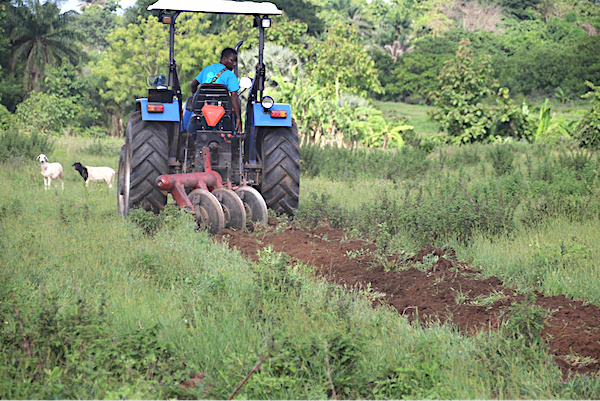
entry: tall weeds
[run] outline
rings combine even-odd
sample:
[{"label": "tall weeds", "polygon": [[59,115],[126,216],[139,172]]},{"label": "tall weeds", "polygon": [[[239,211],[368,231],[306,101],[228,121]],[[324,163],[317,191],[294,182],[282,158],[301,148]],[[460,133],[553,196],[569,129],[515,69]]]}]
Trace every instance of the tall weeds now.
[{"label": "tall weeds", "polygon": [[[448,148],[452,156],[443,150],[429,156],[407,146],[400,152],[394,152],[307,147],[303,149],[303,167],[308,176],[318,176],[337,182],[357,181],[358,194],[344,212],[326,193],[320,196],[316,194],[303,197],[299,218],[328,220],[338,227],[356,228],[364,232],[375,231],[383,223],[391,235],[401,234],[418,245],[451,241],[468,244],[476,233],[489,237],[510,235],[521,228],[539,225],[562,216],[578,221],[600,217],[600,192],[597,188],[600,181],[600,164],[597,157],[583,157],[576,153],[551,154],[543,148],[525,148],[506,145],[490,145],[485,153],[481,145],[473,145],[473,150]],[[369,190],[382,180],[388,180],[388,184],[378,185],[377,195],[361,202],[360,192]]]}]

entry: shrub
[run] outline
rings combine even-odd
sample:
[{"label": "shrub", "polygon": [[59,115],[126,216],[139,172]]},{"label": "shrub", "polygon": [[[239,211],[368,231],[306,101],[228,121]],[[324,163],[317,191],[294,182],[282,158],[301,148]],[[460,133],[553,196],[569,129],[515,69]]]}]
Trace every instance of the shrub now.
[{"label": "shrub", "polygon": [[579,146],[590,149],[597,150],[600,148],[600,86],[596,86],[587,80],[587,85],[592,90],[582,97],[591,99],[591,109],[578,124],[575,129],[574,136]]},{"label": "shrub", "polygon": [[471,50],[469,40],[465,39],[460,42],[455,59],[447,61],[439,75],[440,91],[432,93],[432,97],[437,108],[431,115],[452,138],[457,143],[465,143],[483,140],[487,137],[494,118],[491,109],[482,103],[487,97],[493,94],[498,85],[492,79],[492,69],[489,59],[476,60]]},{"label": "shrub", "polygon": [[82,149],[82,152],[90,155],[97,156],[111,156],[115,155],[119,153],[119,149],[111,146],[107,145],[107,142],[101,139],[95,139],[92,144],[89,145]]},{"label": "shrub", "polygon": [[280,394],[287,389],[295,389],[297,394],[309,394],[308,398],[314,399],[329,398],[339,399],[358,398],[361,386],[364,381],[359,366],[365,347],[365,339],[356,332],[348,332],[339,326],[336,330],[318,335],[314,333],[301,338],[289,335],[279,335],[274,342],[277,352],[274,357],[266,361],[259,373],[253,376],[247,385],[245,398],[252,399],[267,399],[273,394]]},{"label": "shrub", "polygon": [[[518,138],[529,138],[531,134],[526,113],[515,106],[509,95],[509,89],[500,87],[492,77],[493,70],[489,58],[476,59],[471,49],[469,40],[463,39],[458,48],[455,59],[446,62],[439,76],[440,91],[432,92],[431,96],[437,108],[431,113],[431,117],[448,133],[454,143],[460,144],[485,140],[489,138],[510,136]],[[491,101],[496,101],[496,107],[487,103]]]},{"label": "shrub", "polygon": [[41,153],[44,153],[48,155],[52,153],[54,149],[54,141],[47,136],[39,133],[35,131],[28,135],[23,134],[13,129],[0,133],[0,161],[6,161],[12,158],[22,158],[33,159]]},{"label": "shrub", "polygon": [[321,176],[336,180],[344,180],[361,178],[370,179],[389,179],[395,182],[402,179],[421,177],[430,169],[431,164],[427,157],[427,153],[424,149],[405,146],[398,150],[393,148],[389,150],[361,148],[348,149],[329,146],[322,148],[315,145],[306,145],[301,147],[302,173],[311,176]]},{"label": "shrub", "polygon": [[19,287],[11,289],[4,284],[0,293],[0,316],[3,322],[0,334],[0,396],[4,399],[40,399],[53,398],[62,399],[143,398],[175,398],[183,396],[187,390],[178,384],[191,376],[184,362],[173,353],[171,344],[159,340],[158,335],[161,328],[157,326],[133,331],[122,336],[115,336],[108,330],[111,326],[102,304],[96,309],[81,299],[75,308],[60,308],[57,294],[42,291],[36,296],[32,288]]},{"label": "shrub", "polygon": [[3,104],[0,104],[0,132],[7,130],[11,126],[12,120],[12,115],[8,110]]},{"label": "shrub", "polygon": [[499,176],[509,173],[513,168],[514,155],[514,151],[513,147],[508,144],[496,144],[488,151],[488,155],[491,161],[495,174]]},{"label": "shrub", "polygon": [[14,117],[15,126],[20,132],[31,133],[38,132],[44,134],[49,134],[60,135],[73,119],[73,102],[69,99],[65,98],[61,98],[55,95],[34,91],[21,103],[17,107]]},{"label": "shrub", "polygon": [[515,303],[507,309],[508,318],[505,322],[504,328],[506,333],[513,338],[524,341],[524,343],[530,346],[541,342],[541,332],[547,323],[544,321],[549,311],[539,306],[535,305],[535,295],[530,294],[526,300],[520,303]]}]

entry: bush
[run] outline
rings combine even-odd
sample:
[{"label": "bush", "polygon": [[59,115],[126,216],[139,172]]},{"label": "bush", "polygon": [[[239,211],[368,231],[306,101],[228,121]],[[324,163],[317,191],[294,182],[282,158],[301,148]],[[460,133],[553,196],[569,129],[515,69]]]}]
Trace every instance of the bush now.
[{"label": "bush", "polygon": [[588,81],[587,85],[592,90],[582,97],[591,99],[591,109],[578,124],[575,129],[574,136],[579,146],[590,149],[596,150],[600,149],[600,86],[596,86]]},{"label": "bush", "polygon": [[496,144],[488,151],[488,155],[491,161],[495,174],[499,176],[509,173],[513,168],[514,155],[514,151],[513,147],[508,144]]},{"label": "bush", "polygon": [[119,154],[119,149],[108,145],[107,142],[101,139],[95,139],[91,145],[89,145],[82,149],[82,152],[90,155],[97,156],[113,156]]},{"label": "bush", "polygon": [[340,327],[333,332],[320,335],[313,334],[299,339],[297,336],[283,335],[276,339],[277,355],[266,362],[259,373],[248,382],[244,398],[253,399],[269,399],[272,394],[281,394],[287,389],[295,389],[297,393],[303,393],[308,394],[310,399],[338,398],[345,399],[359,398],[361,386],[364,382],[359,363],[364,352],[365,339]]},{"label": "bush", "polygon": [[59,135],[67,127],[74,117],[73,112],[74,106],[71,100],[59,97],[55,95],[34,91],[21,103],[17,107],[14,117],[15,126],[20,132],[29,133],[40,132],[38,133]]},{"label": "bush", "polygon": [[135,208],[130,211],[129,216],[130,220],[141,228],[144,233],[149,236],[152,236],[161,230],[170,230],[181,224],[189,224],[191,228],[193,225],[193,220],[192,215],[187,212],[186,209],[181,209],[175,205],[166,205],[164,209],[157,215],[150,211],[138,208]]},{"label": "bush", "polygon": [[[535,226],[560,216],[579,221],[600,217],[600,194],[597,190],[597,184],[600,180],[600,158],[587,150],[563,150],[557,155],[546,145],[508,142],[493,144],[473,144],[440,150],[439,161],[427,157],[425,152],[407,146],[399,151],[386,151],[375,149],[343,149],[306,146],[301,148],[303,174],[323,177],[336,181],[363,180],[390,180],[390,185],[376,196],[376,202],[352,205],[352,210],[343,208],[333,202],[327,193],[314,194],[303,199],[297,218],[301,224],[312,226],[321,221],[328,221],[333,227],[357,229],[367,234],[379,235],[379,228],[394,236],[399,235],[417,245],[456,240],[467,244],[477,231],[489,236],[510,234],[522,226]],[[405,193],[397,193],[398,187],[393,183],[401,183]],[[483,155],[493,168],[490,175],[488,164],[483,161]]]},{"label": "bush", "polygon": [[40,153],[44,153],[48,155],[52,153],[54,149],[54,141],[47,136],[34,131],[31,135],[22,134],[13,129],[0,133],[0,161],[6,161],[12,158],[18,158],[35,159]]},{"label": "bush", "polygon": [[78,301],[76,308],[59,308],[57,294],[42,291],[36,296],[32,288],[14,288],[4,285],[0,293],[0,316],[3,323],[0,332],[0,399],[40,399],[55,398],[59,399],[146,398],[175,398],[183,396],[187,390],[178,384],[191,375],[186,364],[173,353],[171,344],[159,340],[158,335],[160,328],[156,326],[133,331],[122,336],[115,336],[108,330],[111,326],[103,306],[94,308],[83,300]]},{"label": "bush", "polygon": [[0,132],[8,130],[11,125],[12,121],[12,115],[4,105],[0,104]]},{"label": "bush", "polygon": [[311,176],[321,176],[336,180],[344,180],[361,178],[366,179],[389,179],[395,182],[403,179],[421,177],[430,169],[431,164],[427,157],[427,153],[424,149],[405,146],[400,149],[391,149],[387,150],[371,148],[360,148],[348,149],[329,146],[322,148],[315,145],[305,145],[300,148],[302,162],[301,167],[302,173]]},{"label": "bush", "polygon": [[530,294],[526,300],[520,303],[514,303],[507,309],[508,319],[505,321],[504,332],[514,339],[521,340],[527,345],[532,346],[539,346],[541,342],[541,333],[543,329],[547,324],[545,320],[549,311],[535,304],[536,295]]},{"label": "bush", "polygon": [[352,212],[341,209],[326,196],[314,196],[304,201],[301,211],[297,217],[300,224],[314,224],[320,221],[328,221],[335,227],[353,228],[367,234],[395,236],[401,234],[411,239],[415,245],[419,246],[456,240],[467,244],[477,232],[491,236],[509,233],[515,229],[514,214],[522,195],[523,185],[515,175],[507,175],[500,179],[470,185],[462,178],[443,177],[439,182],[416,182],[399,198],[393,195],[393,189],[381,191],[374,202],[362,204]]},{"label": "bush", "polygon": [[482,103],[486,98],[494,93],[498,85],[492,78],[492,68],[489,58],[476,59],[471,49],[469,40],[463,39],[458,48],[455,59],[447,61],[440,73],[439,78],[440,90],[431,94],[437,108],[432,112],[431,116],[453,139],[457,143],[480,141],[487,138],[494,118],[490,107]]},{"label": "bush", "polygon": [[[475,58],[468,40],[462,39],[454,59],[446,62],[438,78],[441,87],[439,91],[432,92],[431,96],[437,108],[431,113],[432,120],[438,122],[454,143],[459,144],[481,141],[496,137],[504,137],[529,138],[531,134],[527,117],[523,110],[516,107],[511,99],[507,88],[500,88],[497,82],[492,77],[493,70],[489,58],[483,57],[479,60]],[[491,100],[496,102],[495,106],[488,104]]]}]

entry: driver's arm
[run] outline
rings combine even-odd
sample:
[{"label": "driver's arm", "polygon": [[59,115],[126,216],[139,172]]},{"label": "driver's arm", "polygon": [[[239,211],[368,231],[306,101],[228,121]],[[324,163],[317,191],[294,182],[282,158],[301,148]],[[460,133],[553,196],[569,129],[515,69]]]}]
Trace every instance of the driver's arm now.
[{"label": "driver's arm", "polygon": [[192,80],[190,87],[191,85],[192,96],[195,93],[199,85],[199,81],[198,81],[195,79]]},{"label": "driver's arm", "polygon": [[236,131],[238,132],[242,132],[241,111],[241,106],[239,96],[237,91],[232,91],[231,94],[232,106],[234,111],[236,115]]}]

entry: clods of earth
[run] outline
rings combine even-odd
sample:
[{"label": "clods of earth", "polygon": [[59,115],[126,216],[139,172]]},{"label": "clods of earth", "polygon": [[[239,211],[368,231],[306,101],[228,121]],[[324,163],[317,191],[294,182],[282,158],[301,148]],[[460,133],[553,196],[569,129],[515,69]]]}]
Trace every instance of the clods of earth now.
[{"label": "clods of earth", "polygon": [[[449,323],[467,335],[483,330],[497,328],[506,317],[507,308],[526,299],[524,295],[504,286],[502,281],[495,277],[484,277],[481,271],[457,260],[453,250],[428,247],[411,256],[401,255],[389,258],[380,263],[375,259],[376,243],[350,238],[346,232],[323,226],[308,230],[290,226],[282,228],[275,219],[271,219],[267,227],[257,227],[255,232],[225,230],[218,238],[236,248],[247,258],[257,259],[257,250],[270,245],[277,252],[283,252],[294,260],[316,267],[318,273],[330,282],[348,286],[369,286],[374,291],[385,294],[377,301],[390,304],[399,314],[406,316],[411,322],[439,321]],[[565,375],[572,372],[600,375],[600,308],[561,296],[546,296],[536,292],[534,303],[548,311],[541,337],[547,342],[556,362]]]}]

